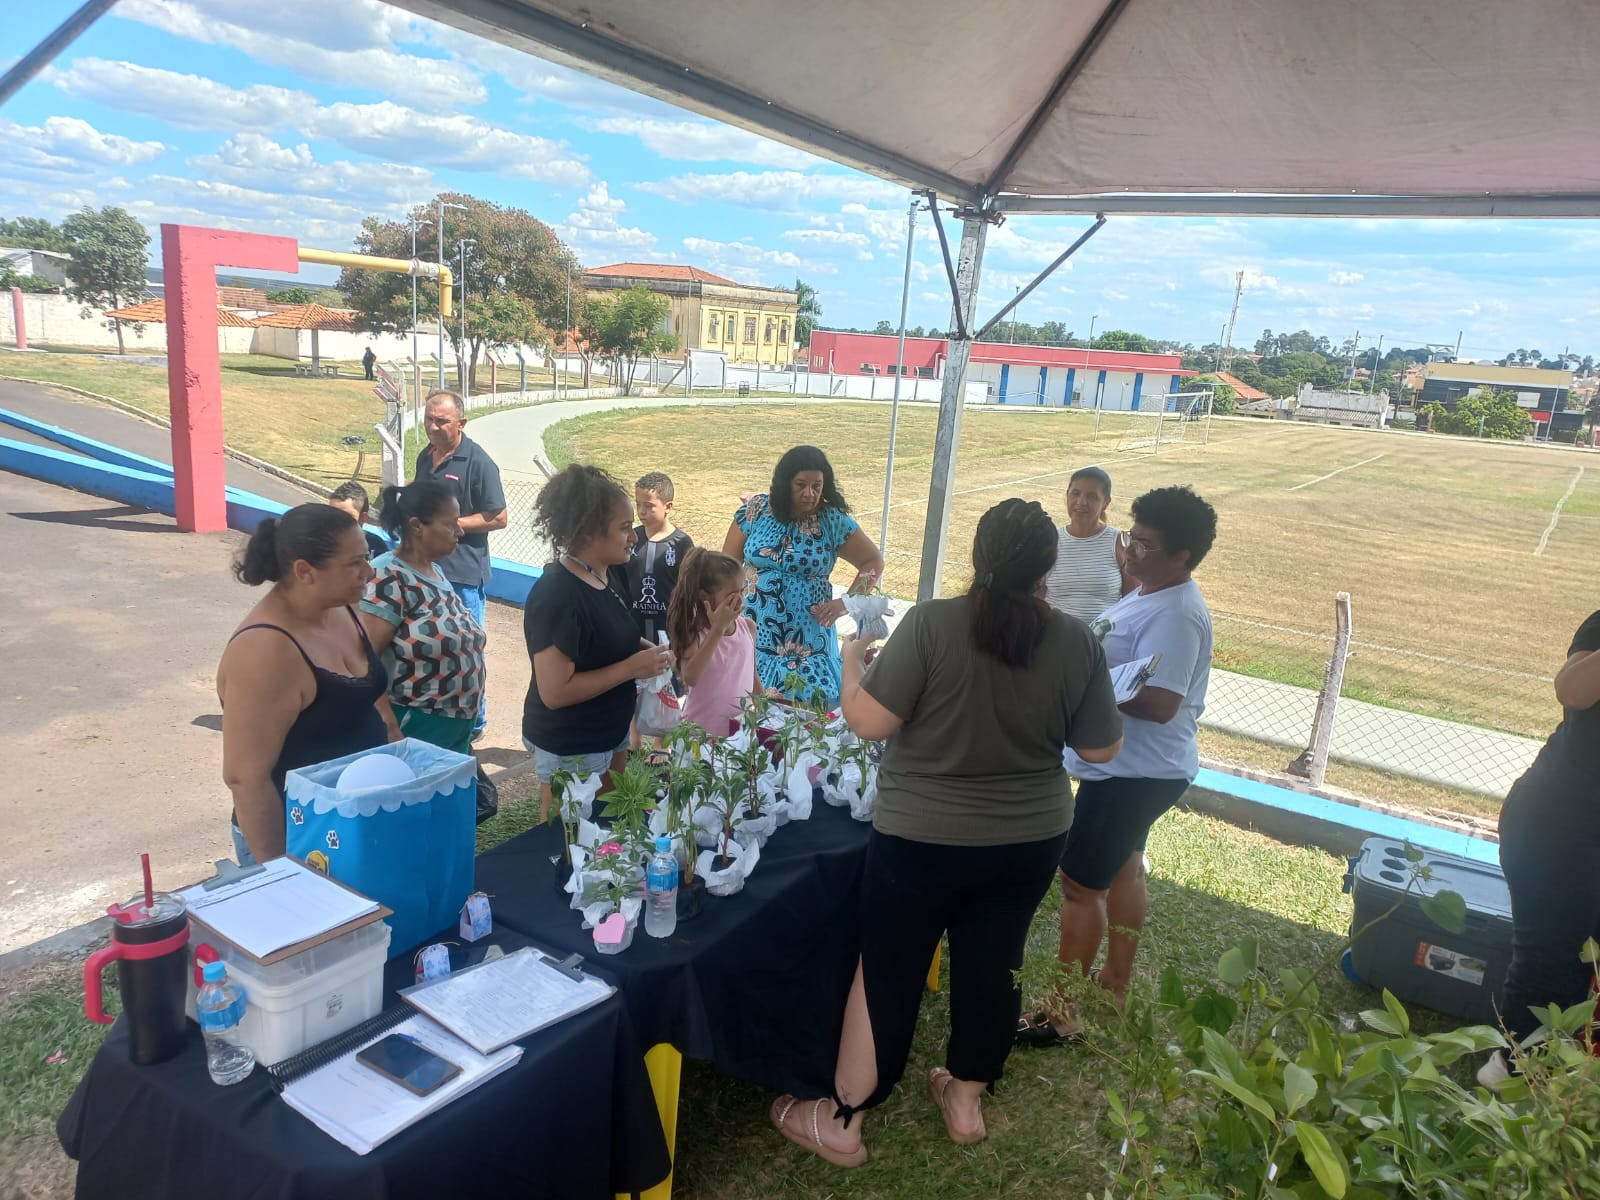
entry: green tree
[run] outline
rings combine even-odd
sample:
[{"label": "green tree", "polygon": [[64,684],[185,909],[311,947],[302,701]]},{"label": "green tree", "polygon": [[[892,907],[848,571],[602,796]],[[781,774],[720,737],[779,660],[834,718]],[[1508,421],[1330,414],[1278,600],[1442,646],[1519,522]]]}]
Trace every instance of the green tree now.
[{"label": "green tree", "polygon": [[811,335],[823,313],[823,309],[814,287],[797,278],[795,286],[797,313],[794,329],[795,340],[802,346],[809,346]]},{"label": "green tree", "polygon": [[1096,340],[1096,348],[1116,351],[1149,352],[1151,348],[1150,340],[1142,335],[1122,330],[1111,330],[1099,335]]},{"label": "green tree", "polygon": [[1452,412],[1435,403],[1427,406],[1431,430],[1439,433],[1513,440],[1525,438],[1533,432],[1533,422],[1527,411],[1518,406],[1515,393],[1504,391],[1496,393],[1480,392],[1460,398]]},{"label": "green tree", "polygon": [[309,287],[299,286],[267,293],[268,300],[276,303],[292,305],[308,304],[315,301],[318,293]]},{"label": "green tree", "polygon": [[1185,386],[1185,390],[1197,388],[1209,388],[1212,393],[1212,412],[1217,415],[1230,415],[1236,410],[1237,398],[1236,389],[1213,374],[1197,376]]},{"label": "green tree", "polygon": [[[65,219],[61,227],[72,259],[67,296],[83,305],[79,315],[85,320],[143,297],[148,274],[148,234],[143,226],[122,208],[109,206],[96,210],[87,207]],[[125,353],[122,322],[113,320],[106,322],[116,332],[119,354]],[[142,325],[135,325],[136,331],[142,332]]]},{"label": "green tree", "polygon": [[665,322],[671,308],[667,297],[656,295],[641,283],[614,295],[591,299],[586,310],[581,334],[598,353],[610,359],[619,376],[624,395],[630,394],[635,367],[641,358],[674,351],[678,348],[678,338],[665,330]]},{"label": "green tree", "polygon": [[0,219],[0,245],[11,247],[52,251],[64,253],[69,251],[68,241],[62,229],[43,217],[18,217],[13,219]]},{"label": "green tree", "polygon": [[[446,209],[446,255],[453,274],[460,275],[459,241],[472,238],[464,280],[457,277],[457,304],[464,293],[466,344],[461,344],[459,312],[446,325],[445,334],[470,381],[484,348],[532,343],[558,344],[566,318],[569,280],[574,327],[582,316],[585,297],[578,259],[549,227],[522,209],[504,208],[465,194],[447,193],[438,198],[463,209]],[[337,286],[357,315],[356,326],[363,331],[405,333],[411,330],[411,281],[409,276],[345,268]],[[384,221],[374,215],[364,221],[353,246],[357,253],[405,259],[411,258],[412,222]],[[437,245],[438,204],[430,202],[412,210],[420,255]],[[418,322],[425,328],[438,318],[439,294],[435,281],[418,281]]]},{"label": "green tree", "polygon": [[879,335],[893,335],[897,333],[897,327],[887,320],[879,320],[872,332]]}]

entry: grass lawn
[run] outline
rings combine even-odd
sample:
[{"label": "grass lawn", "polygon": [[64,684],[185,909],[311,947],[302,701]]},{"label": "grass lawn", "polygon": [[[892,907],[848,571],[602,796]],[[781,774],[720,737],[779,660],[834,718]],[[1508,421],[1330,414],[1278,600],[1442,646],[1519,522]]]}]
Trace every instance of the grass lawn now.
[{"label": "grass lawn", "polygon": [[[1103,1186],[1100,1164],[1117,1151],[1104,1122],[1103,1091],[1115,1068],[1090,1047],[1016,1052],[996,1098],[986,1102],[990,1141],[972,1149],[950,1144],[922,1083],[927,1068],[940,1063],[948,1025],[947,992],[926,997],[906,1080],[867,1126],[873,1161],[856,1172],[837,1171],[789,1146],[765,1123],[770,1093],[720,1075],[704,1063],[686,1062],[678,1139],[677,1196],[737,1200],[753,1197],[907,1197],[1082,1196]],[[1168,962],[1190,977],[1208,977],[1220,952],[1246,936],[1260,940],[1265,966],[1306,965],[1324,959],[1340,946],[1350,918],[1350,900],[1340,892],[1343,861],[1317,851],[1289,847],[1201,816],[1176,811],[1157,824],[1150,841],[1152,913],[1138,967],[1138,987],[1150,987]],[[53,1124],[104,1034],[82,1017],[81,968],[57,963],[0,982],[0,1197],[70,1196],[72,1168],[54,1141]],[[478,830],[481,849],[525,829],[537,811],[531,776],[503,787],[501,814]],[[1374,1006],[1374,993],[1350,985],[1335,968],[1321,983],[1324,1008],[1339,1015]],[[1055,954],[1057,897],[1053,890],[1030,933],[1030,958]],[[66,1061],[47,1062],[59,1050]]]},{"label": "grass lawn", "polygon": [[[1215,613],[1219,667],[1315,686],[1327,657],[1335,592],[1352,593],[1356,648],[1346,670],[1346,696],[1543,738],[1559,718],[1549,682],[1577,625],[1594,609],[1593,587],[1570,563],[1586,560],[1600,525],[1600,470],[1588,471],[1586,456],[1558,449],[1246,420],[1215,420],[1206,446],[1187,442],[1118,453],[1121,418],[1105,417],[1097,440],[1091,416],[1076,412],[969,409],[964,413],[945,574],[946,592],[965,588],[971,537],[981,512],[1008,495],[1038,500],[1057,515],[1070,470],[1088,463],[1104,464],[1116,482],[1110,520],[1125,527],[1131,500],[1149,487],[1191,484],[1219,509],[1219,541],[1196,575]],[[554,462],[595,461],[627,481],[651,469],[668,469],[678,490],[674,518],[698,540],[720,544],[740,492],[765,489],[773,463],[788,446],[811,441],[828,451],[846,496],[869,533],[878,538],[889,417],[885,404],[796,404],[597,413],[561,423],[546,436]],[[885,585],[899,595],[915,594],[937,412],[918,405],[900,413]],[[1570,485],[1573,490],[1553,523],[1554,509]]]}]

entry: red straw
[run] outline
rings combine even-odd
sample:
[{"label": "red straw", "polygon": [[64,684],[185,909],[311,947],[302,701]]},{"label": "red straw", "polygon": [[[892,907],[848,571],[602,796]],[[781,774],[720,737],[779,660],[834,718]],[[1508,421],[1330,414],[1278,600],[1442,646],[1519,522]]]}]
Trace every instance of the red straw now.
[{"label": "red straw", "polygon": [[153,888],[149,852],[141,854],[143,874],[145,901],[147,912],[153,908]]}]

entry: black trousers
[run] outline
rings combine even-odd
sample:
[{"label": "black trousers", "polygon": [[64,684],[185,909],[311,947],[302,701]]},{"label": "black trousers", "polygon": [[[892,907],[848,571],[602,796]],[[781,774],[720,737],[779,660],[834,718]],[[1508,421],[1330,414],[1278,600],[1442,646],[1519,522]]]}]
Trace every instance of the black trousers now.
[{"label": "black trousers", "polygon": [[866,853],[861,893],[861,955],[866,997],[876,1052],[878,1083],[874,1093],[854,1108],[865,1109],[883,1102],[903,1075],[909,1056],[927,973],[942,934],[949,933],[950,1033],[944,1065],[958,1079],[991,1083],[1000,1078],[1013,1041],[1021,1000],[1013,975],[1021,965],[1029,925],[1054,876],[1066,835],[1029,843],[978,847],[917,842],[873,831]]},{"label": "black trousers", "polygon": [[1504,803],[1499,824],[1501,865],[1510,891],[1512,910],[1512,953],[1499,1008],[1508,1031],[1519,1039],[1532,1033],[1540,1023],[1529,1007],[1556,1004],[1564,1008],[1585,1001],[1594,978],[1594,967],[1579,960],[1584,940],[1600,936],[1600,836],[1584,823],[1593,817],[1560,818],[1557,805],[1541,802],[1540,781],[1527,775],[1513,786]]}]

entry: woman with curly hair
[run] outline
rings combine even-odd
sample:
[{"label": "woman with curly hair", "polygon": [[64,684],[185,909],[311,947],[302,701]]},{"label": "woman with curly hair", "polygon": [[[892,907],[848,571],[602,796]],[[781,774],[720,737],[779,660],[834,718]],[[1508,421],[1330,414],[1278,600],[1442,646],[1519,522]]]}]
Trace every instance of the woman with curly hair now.
[{"label": "woman with curly hair", "polygon": [[750,496],[735,513],[722,552],[743,562],[754,585],[745,610],[756,626],[758,675],[764,687],[785,691],[791,673],[806,680],[807,693],[792,697],[803,702],[819,696],[832,706],[839,700],[842,667],[834,624],[845,612],[844,600],[834,597],[831,575],[840,557],[857,569],[856,581],[880,578],[884,563],[881,552],[855,521],[836,483],[833,468],[823,451],[810,445],[787,450],[775,467],[769,492]]},{"label": "woman with curly hair", "polygon": [[620,485],[598,467],[573,464],[550,481],[538,495],[534,525],[559,553],[530,591],[524,610],[524,633],[533,673],[524,706],[523,733],[541,779],[541,820],[550,803],[549,777],[562,766],[587,774],[622,769],[629,746],[629,729],[636,701],[636,681],[650,678],[673,665],[671,651],[643,641],[630,607],[609,583],[608,570],[628,561],[634,538],[632,505]]}]

